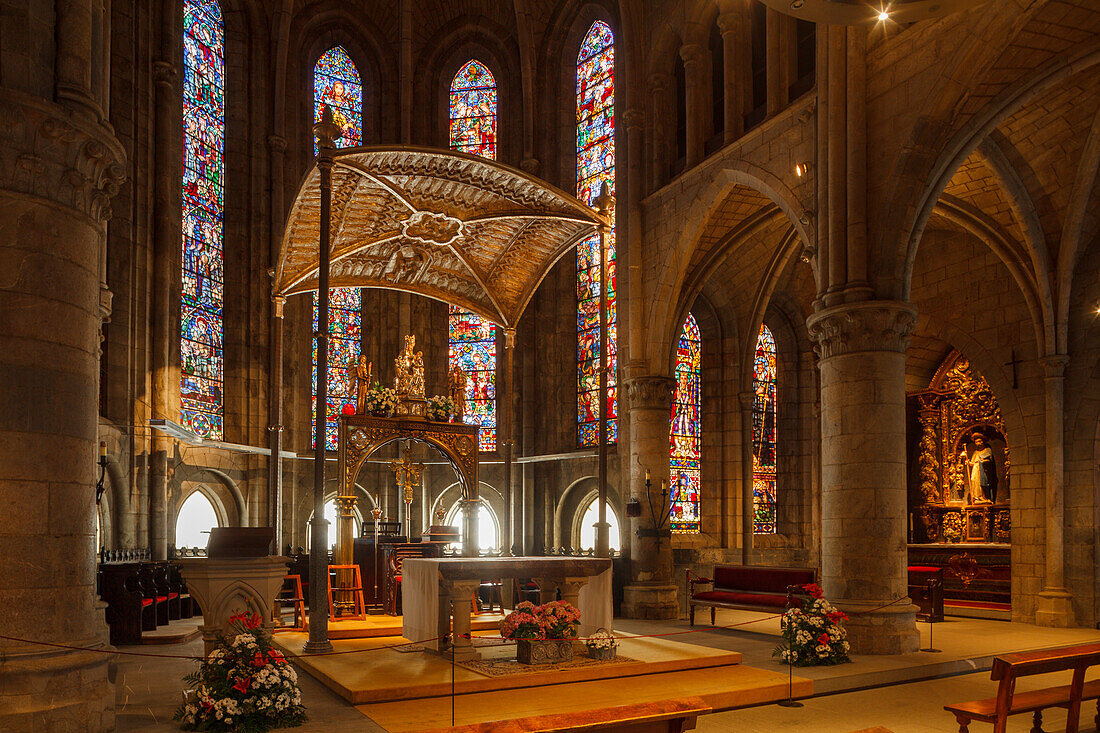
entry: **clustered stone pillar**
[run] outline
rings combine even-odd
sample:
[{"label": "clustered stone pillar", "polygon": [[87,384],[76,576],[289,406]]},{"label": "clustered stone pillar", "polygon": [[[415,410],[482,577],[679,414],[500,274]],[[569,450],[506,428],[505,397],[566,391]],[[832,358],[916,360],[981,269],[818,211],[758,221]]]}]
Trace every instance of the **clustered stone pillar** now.
[{"label": "clustered stone pillar", "polygon": [[1052,355],[1040,359],[1044,372],[1045,406],[1045,495],[1046,514],[1045,537],[1045,574],[1043,590],[1039,593],[1035,617],[1036,625],[1066,627],[1075,625],[1071,595],[1065,587],[1064,572],[1064,371],[1069,358],[1065,355]]},{"label": "clustered stone pillar", "polygon": [[[669,435],[673,379],[661,376],[644,376],[626,380],[624,384],[629,414],[629,461],[627,495],[638,499],[641,505],[641,516],[632,520],[630,537],[631,559],[630,582],[624,589],[622,615],[627,618],[646,618],[665,619],[678,617],[678,590],[672,579],[672,553],[667,521],[661,522],[662,513],[667,512],[669,496],[662,496],[661,482],[669,479]],[[647,496],[645,484],[647,470],[651,481],[651,486]],[[654,515],[661,530],[655,532]]]},{"label": "clustered stone pillar", "polygon": [[819,309],[806,323],[818,351],[821,389],[822,585],[828,598],[852,617],[847,626],[853,653],[894,654],[917,651],[920,643],[915,624],[915,607],[907,597],[905,352],[917,313],[910,305],[891,301],[865,301]]},{"label": "clustered stone pillar", "polygon": [[[0,598],[4,634],[24,641],[0,639],[0,730],[108,730],[114,727],[113,692],[108,677],[109,650],[104,619],[96,598],[95,504],[100,326],[100,262],[112,197],[122,180],[123,150],[111,133],[94,119],[45,101],[0,89],[0,136],[8,164],[0,172],[0,272],[5,273],[0,299],[0,504],[6,515],[0,526]],[[67,645],[78,649],[41,646],[33,641]]]}]

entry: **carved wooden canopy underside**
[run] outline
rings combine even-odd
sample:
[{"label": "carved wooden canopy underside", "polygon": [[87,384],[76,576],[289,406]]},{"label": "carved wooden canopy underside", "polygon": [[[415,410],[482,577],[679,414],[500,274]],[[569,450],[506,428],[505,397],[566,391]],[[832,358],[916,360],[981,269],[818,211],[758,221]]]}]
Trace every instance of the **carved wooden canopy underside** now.
[{"label": "carved wooden canopy underside", "polygon": [[[374,287],[409,291],[461,306],[506,327],[514,327],[545,274],[564,253],[594,232],[602,217],[579,200],[516,169],[480,157],[437,149],[360,147],[338,150],[332,174],[331,249],[330,287]],[[315,164],[300,188],[289,215],[275,276],[274,295],[286,296],[318,289],[318,249],[321,219],[319,170]]]}]

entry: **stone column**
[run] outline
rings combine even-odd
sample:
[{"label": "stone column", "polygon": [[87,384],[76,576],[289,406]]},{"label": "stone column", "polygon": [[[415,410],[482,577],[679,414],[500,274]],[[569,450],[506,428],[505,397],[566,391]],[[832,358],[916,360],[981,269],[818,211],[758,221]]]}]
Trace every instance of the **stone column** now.
[{"label": "stone column", "polygon": [[[108,730],[114,727],[113,690],[108,680],[109,649],[104,618],[95,598],[95,509],[100,321],[100,261],[112,197],[122,182],[124,151],[107,128],[52,102],[0,89],[0,149],[7,164],[0,168],[0,272],[6,273],[0,291],[0,501],[6,518],[0,525],[0,607],[4,609],[3,634],[25,641],[0,639],[0,730]],[[90,651],[41,646],[33,641],[67,645]]]},{"label": "stone column", "polygon": [[707,54],[700,44],[689,43],[682,46],[679,52],[684,65],[686,84],[685,94],[686,116],[686,153],[685,170],[697,165],[703,158],[705,140],[703,133],[704,110],[702,78]]},{"label": "stone column", "polygon": [[723,43],[724,95],[724,142],[728,144],[740,138],[744,130],[744,114],[746,89],[742,80],[745,71],[739,67],[738,60],[739,46],[742,42],[741,35],[743,31],[743,11],[729,11],[719,15],[717,21],[721,32]]},{"label": "stone column", "polygon": [[742,563],[746,565],[752,564],[754,515],[754,476],[753,411],[755,404],[755,392],[749,391],[739,393],[741,422],[741,442],[742,490],[741,494],[742,516],[741,534],[742,548]]},{"label": "stone column", "polygon": [[670,123],[667,113],[669,102],[668,96],[672,85],[672,77],[668,74],[656,72],[647,76],[647,88],[649,96],[651,128],[651,152],[648,170],[648,186],[650,190],[656,189],[668,174],[672,153],[671,137],[675,126],[674,120]]},{"label": "stone column", "polygon": [[787,83],[782,72],[783,68],[781,54],[781,30],[784,16],[769,6],[766,12],[766,56],[767,116],[771,117],[778,113],[787,103]]},{"label": "stone column", "polygon": [[1072,597],[1065,587],[1064,576],[1064,371],[1069,358],[1065,355],[1051,355],[1040,359],[1044,372],[1045,402],[1045,495],[1046,514],[1045,537],[1045,577],[1043,590],[1039,593],[1035,619],[1036,625],[1062,627],[1075,626]]},{"label": "stone column", "polygon": [[[668,495],[662,496],[662,480],[667,485],[669,474],[669,439],[671,403],[674,380],[663,376],[643,376],[626,380],[620,395],[624,395],[629,413],[629,468],[623,472],[629,477],[625,493],[638,499],[641,504],[641,516],[632,521],[630,583],[625,588],[621,614],[628,618],[676,618],[678,614],[678,591],[672,580],[672,554],[667,520],[662,522],[661,517],[668,509]],[[648,470],[652,486],[646,496],[645,482]],[[655,532],[654,513],[661,529]]]},{"label": "stone column", "polygon": [[449,655],[457,661],[476,660],[481,656],[473,646],[471,634],[471,619],[473,596],[477,591],[480,584],[479,580],[452,580],[444,582],[441,591],[447,595],[450,600],[452,620],[452,639]]},{"label": "stone column", "polygon": [[820,309],[806,321],[818,352],[821,385],[822,525],[822,585],[828,598],[852,617],[847,626],[853,653],[894,654],[917,651],[919,638],[915,625],[915,607],[907,597],[905,349],[918,316],[909,304],[890,301],[866,301]]}]

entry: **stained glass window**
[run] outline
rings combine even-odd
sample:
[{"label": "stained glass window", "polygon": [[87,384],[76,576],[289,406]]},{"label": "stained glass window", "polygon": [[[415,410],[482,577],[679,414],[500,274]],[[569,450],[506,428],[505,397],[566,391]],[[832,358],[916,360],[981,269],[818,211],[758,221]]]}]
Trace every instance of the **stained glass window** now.
[{"label": "stained glass window", "polygon": [[[614,38],[610,27],[602,21],[595,21],[580,46],[577,64],[577,197],[590,205],[606,184],[614,194],[615,172],[614,121]],[[599,237],[594,235],[577,245],[578,311],[578,442],[581,447],[597,445],[599,437],[599,315],[601,258]],[[615,443],[617,434],[616,365],[616,291],[614,230],[608,240],[608,283],[608,392],[606,399],[608,422],[608,442]]]},{"label": "stained glass window", "polygon": [[754,386],[755,394],[753,410],[753,534],[774,534],[776,530],[776,393],[777,371],[775,342],[771,331],[763,324],[759,333],[754,359]]},{"label": "stained glass window", "polygon": [[[466,373],[467,380],[464,422],[479,426],[479,448],[483,451],[491,451],[497,448],[496,421],[496,326],[477,315],[452,305],[449,309],[449,369],[456,364]],[[493,76],[487,67],[477,60],[470,60],[455,75],[450,88],[450,147],[454,149],[492,159],[496,158],[497,89]]]},{"label": "stained glass window", "polygon": [[220,8],[215,0],[184,0],[184,82],[183,95],[184,165],[182,192],[181,383],[181,423],[200,437],[221,440],[224,436],[223,397],[224,370],[223,351],[223,321],[224,105],[224,32]]},{"label": "stained glass window", "polygon": [[[336,45],[319,58],[314,68],[314,122],[320,121],[322,104],[327,104],[332,110],[334,121],[343,130],[342,138],[337,141],[340,147],[354,147],[362,144],[362,88],[361,79],[355,65],[342,47]],[[313,152],[317,152],[315,139]]]},{"label": "stained glass window", "polygon": [[456,74],[451,84],[449,99],[450,118],[449,139],[451,149],[495,159],[497,150],[497,87],[493,76],[487,67],[477,60],[470,60]]},{"label": "stained glass window", "polygon": [[458,365],[467,375],[465,414],[464,423],[479,426],[479,448],[483,451],[495,450],[497,446],[496,431],[496,393],[495,388],[496,366],[496,327],[490,322],[455,306],[449,306],[449,363]]},{"label": "stained glass window", "polygon": [[[329,368],[325,440],[326,450],[337,450],[337,418],[346,404],[356,407],[355,366],[361,350],[361,291],[357,288],[332,288],[330,292],[328,358]],[[343,130],[343,137],[337,141],[339,147],[358,146],[362,141],[362,88],[356,67],[342,47],[336,46],[321,56],[314,67],[314,120],[319,121],[323,103],[332,109],[335,121]],[[317,344],[314,338],[312,353],[312,418],[315,431],[317,415]],[[318,297],[314,292],[313,305],[313,331],[317,330],[318,314]]]},{"label": "stained glass window", "polygon": [[701,342],[698,326],[693,316],[689,313],[683,325],[677,348],[675,373],[676,384],[673,398],[670,431],[670,492],[672,505],[670,519],[671,531],[681,533],[698,533],[700,528],[700,502],[701,376]]},{"label": "stained glass window", "polygon": [[[337,418],[346,404],[356,408],[355,367],[360,353],[361,337],[361,292],[359,288],[332,288],[330,292],[329,310],[328,371],[327,398],[328,406],[326,422],[325,443],[326,450],[337,450]],[[312,361],[312,398],[313,429],[316,430],[318,373],[317,366],[317,341],[313,338]],[[318,329],[318,297],[314,292],[313,305],[313,332]]]}]

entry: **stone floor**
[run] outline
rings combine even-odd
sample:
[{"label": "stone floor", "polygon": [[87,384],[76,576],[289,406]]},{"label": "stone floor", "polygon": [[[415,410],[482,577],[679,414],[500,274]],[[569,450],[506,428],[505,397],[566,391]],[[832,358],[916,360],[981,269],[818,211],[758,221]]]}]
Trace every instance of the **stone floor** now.
[{"label": "stone floor", "polygon": [[[996,692],[987,671],[990,655],[1002,652],[1100,641],[1100,632],[1086,629],[1059,630],[995,621],[956,620],[935,626],[935,645],[945,651],[939,654],[901,655],[897,657],[855,657],[853,664],[829,668],[799,669],[796,674],[814,679],[815,697],[804,701],[804,707],[791,709],[770,705],[719,712],[700,719],[698,730],[753,732],[796,730],[803,732],[843,733],[880,726],[894,733],[923,733],[958,730],[952,716],[941,709],[947,703],[991,696]],[[119,677],[117,722],[119,731],[175,731],[179,728],[171,719],[182,689],[181,677],[194,667],[189,660],[124,657],[119,663]],[[300,730],[308,733],[338,729],[345,731],[380,731],[384,729],[304,673],[299,678],[311,721]],[[745,664],[774,670],[770,653],[775,644],[775,628],[755,621],[739,630],[710,630],[667,638],[742,652]],[[618,627],[633,633],[662,633],[688,630],[687,622],[646,622],[617,620]],[[202,648],[200,639],[185,644],[126,648],[144,653],[198,655]],[[1062,682],[1065,675],[1023,680],[1018,687],[1024,690]],[[1050,711],[1043,729],[1050,731],[1064,730],[1065,712]],[[731,624],[754,620],[752,614],[719,612],[718,624]],[[1083,711],[1081,732],[1094,731],[1095,706],[1091,704]],[[1029,731],[1031,722],[1023,715],[1011,723],[1008,731]],[[927,625],[922,623],[923,642],[927,644]],[[989,728],[975,724],[975,733]],[[1099,668],[1088,679],[1100,678]]]}]

